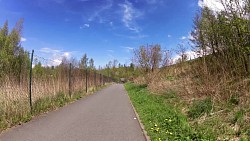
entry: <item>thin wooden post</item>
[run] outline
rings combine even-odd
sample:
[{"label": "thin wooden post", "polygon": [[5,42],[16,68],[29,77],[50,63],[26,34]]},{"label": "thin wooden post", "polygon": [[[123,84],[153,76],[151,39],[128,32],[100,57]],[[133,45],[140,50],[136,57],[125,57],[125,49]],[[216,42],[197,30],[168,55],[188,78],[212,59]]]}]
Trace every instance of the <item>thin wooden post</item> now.
[{"label": "thin wooden post", "polygon": [[88,91],[88,71],[86,67],[86,94]]},{"label": "thin wooden post", "polygon": [[33,110],[32,103],[32,70],[33,60],[34,50],[32,50],[31,58],[30,67],[30,72],[29,87],[29,97],[30,109],[31,115]]},{"label": "thin wooden post", "polygon": [[97,87],[96,75],[96,71],[94,71],[94,79],[95,87]]},{"label": "thin wooden post", "polygon": [[72,94],[71,89],[71,72],[72,64],[70,62],[69,71],[69,93],[70,99]]}]

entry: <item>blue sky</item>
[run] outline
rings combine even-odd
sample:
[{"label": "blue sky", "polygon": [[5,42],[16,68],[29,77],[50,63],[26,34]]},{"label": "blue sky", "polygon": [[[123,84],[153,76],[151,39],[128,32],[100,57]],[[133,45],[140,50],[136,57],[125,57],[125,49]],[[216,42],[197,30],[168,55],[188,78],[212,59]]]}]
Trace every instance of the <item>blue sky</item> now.
[{"label": "blue sky", "polygon": [[22,37],[22,45],[26,50],[30,51],[34,49],[36,55],[53,60],[59,64],[62,56],[69,57],[74,57],[80,59],[85,52],[89,57],[94,59],[96,66],[100,65],[103,66],[111,60],[116,59],[121,63],[129,64],[132,56],[132,50],[142,45],[151,44],[160,44],[165,49],[175,48],[178,43],[187,42],[189,34],[192,29],[192,21],[195,14],[199,8],[197,0],[0,0],[0,25],[2,26],[5,21],[9,21],[10,29],[20,18],[24,18],[24,27]]}]

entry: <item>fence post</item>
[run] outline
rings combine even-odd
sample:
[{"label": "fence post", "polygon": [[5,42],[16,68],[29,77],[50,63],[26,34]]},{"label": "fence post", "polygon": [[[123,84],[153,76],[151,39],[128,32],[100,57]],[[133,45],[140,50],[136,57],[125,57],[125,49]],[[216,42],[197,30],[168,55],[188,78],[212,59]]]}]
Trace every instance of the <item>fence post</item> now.
[{"label": "fence post", "polygon": [[102,86],[102,76],[103,75],[99,74],[100,78],[100,80],[99,83],[100,81],[99,85]]},{"label": "fence post", "polygon": [[71,99],[71,72],[72,64],[70,62],[69,71],[69,95]]},{"label": "fence post", "polygon": [[29,87],[29,97],[30,111],[32,115],[32,109],[33,111],[32,104],[32,70],[33,60],[34,50],[32,50],[31,58],[30,67],[30,72]]},{"label": "fence post", "polygon": [[86,67],[86,79],[85,77],[86,81],[86,94],[88,91],[88,71]]},{"label": "fence post", "polygon": [[96,71],[94,71],[94,79],[95,87],[97,87],[96,76]]},{"label": "fence post", "polygon": [[102,75],[102,87],[104,84],[104,75]]}]

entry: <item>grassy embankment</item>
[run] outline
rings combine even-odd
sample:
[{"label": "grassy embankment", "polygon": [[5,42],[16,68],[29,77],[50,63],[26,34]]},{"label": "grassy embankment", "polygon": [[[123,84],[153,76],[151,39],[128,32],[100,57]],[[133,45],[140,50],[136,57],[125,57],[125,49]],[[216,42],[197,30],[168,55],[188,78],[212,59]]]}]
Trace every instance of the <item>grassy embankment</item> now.
[{"label": "grassy embankment", "polygon": [[[161,140],[178,140],[182,141],[195,140],[206,140],[213,141],[217,140],[222,141],[244,141],[249,140],[249,124],[247,121],[247,114],[249,109],[242,107],[240,108],[235,104],[236,100],[231,100],[226,107],[221,105],[224,104],[214,103],[212,99],[208,97],[200,99],[189,99],[189,101],[183,99],[183,96],[171,90],[165,92],[160,94],[149,92],[147,85],[137,85],[130,83],[125,85],[131,100],[137,111],[143,124],[144,124],[147,132],[151,139],[152,140],[160,141]],[[175,79],[172,76],[171,79]]]},{"label": "grassy embankment", "polygon": [[184,141],[201,140],[205,141],[206,140],[212,140],[212,137],[207,134],[194,130],[191,128],[188,122],[188,118],[183,114],[182,114],[180,109],[181,105],[174,105],[175,102],[179,101],[174,92],[169,92],[164,95],[154,95],[148,91],[145,85],[136,85],[128,82],[125,86],[126,89],[134,106],[142,121],[148,134],[153,141],[161,141],[170,140],[168,141],[177,140]]}]

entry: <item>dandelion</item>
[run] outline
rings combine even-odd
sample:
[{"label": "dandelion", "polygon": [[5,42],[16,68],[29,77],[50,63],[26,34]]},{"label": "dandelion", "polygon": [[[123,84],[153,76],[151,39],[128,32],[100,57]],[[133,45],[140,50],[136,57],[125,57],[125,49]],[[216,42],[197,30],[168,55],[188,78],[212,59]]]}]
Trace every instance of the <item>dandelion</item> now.
[{"label": "dandelion", "polygon": [[160,128],[158,128],[160,127],[156,128],[157,133],[158,132]]}]

